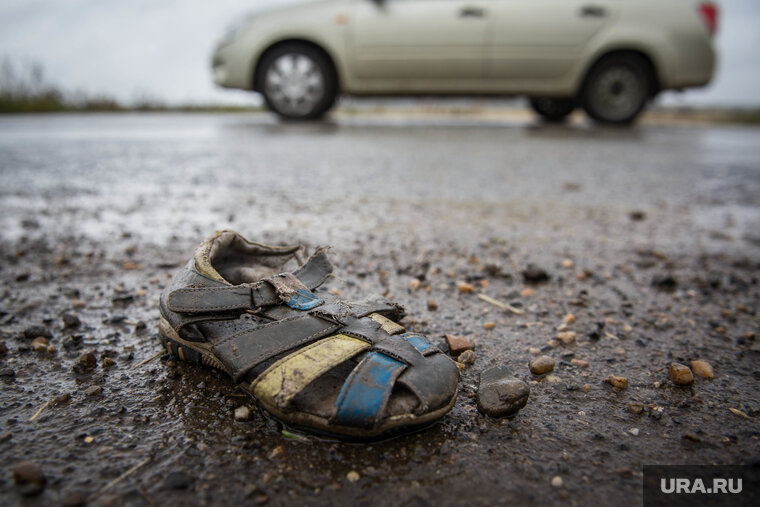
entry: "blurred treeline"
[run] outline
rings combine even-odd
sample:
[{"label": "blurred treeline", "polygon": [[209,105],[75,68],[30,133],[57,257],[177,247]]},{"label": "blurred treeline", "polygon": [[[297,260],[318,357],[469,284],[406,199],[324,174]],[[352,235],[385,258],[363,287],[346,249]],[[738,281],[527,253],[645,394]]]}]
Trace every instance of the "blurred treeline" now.
[{"label": "blurred treeline", "polygon": [[20,113],[70,111],[81,110],[104,111],[117,111],[125,109],[114,99],[104,95],[95,96],[80,92],[65,92],[49,82],[46,77],[43,68],[39,63],[31,62],[14,63],[9,57],[3,57],[0,63],[0,113]]}]

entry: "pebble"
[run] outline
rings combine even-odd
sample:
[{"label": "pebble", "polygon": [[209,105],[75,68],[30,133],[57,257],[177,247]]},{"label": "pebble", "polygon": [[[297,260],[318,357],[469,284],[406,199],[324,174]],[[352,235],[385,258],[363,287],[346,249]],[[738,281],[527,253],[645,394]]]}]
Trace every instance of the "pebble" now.
[{"label": "pebble", "polygon": [[83,392],[87,396],[94,396],[102,393],[103,390],[101,386],[94,385],[89,387]]},{"label": "pebble", "polygon": [[185,473],[178,471],[173,471],[168,473],[164,482],[164,489],[170,489],[183,490],[188,489],[192,485],[193,479]]},{"label": "pebble", "polygon": [[589,365],[588,361],[582,359],[574,358],[569,362],[575,366],[581,368],[587,368]]},{"label": "pebble", "polygon": [[421,281],[417,278],[412,278],[409,283],[409,289],[413,292],[417,290],[420,286],[421,285]]},{"label": "pebble", "polygon": [[563,486],[563,479],[559,476],[554,476],[551,480],[551,485],[554,487],[559,488]]},{"label": "pebble", "polygon": [[624,377],[620,376],[610,375],[604,381],[608,383],[617,389],[626,389],[629,384],[628,380]]},{"label": "pebble", "polygon": [[536,347],[530,347],[528,350],[529,353],[535,355],[539,354],[540,353],[540,349]]},{"label": "pebble", "polygon": [[677,287],[678,283],[675,277],[671,274],[661,274],[653,277],[651,284],[655,288],[666,291],[673,291]]},{"label": "pebble", "polygon": [[574,265],[574,263],[572,259],[566,258],[561,261],[561,267],[567,269],[572,268]]},{"label": "pebble", "polygon": [[114,360],[113,359],[109,357],[105,357],[102,361],[102,366],[104,369],[109,368],[115,365],[116,364]]},{"label": "pebble", "polygon": [[458,291],[461,293],[473,293],[475,289],[474,286],[466,282],[462,281],[459,281],[457,285]]},{"label": "pebble", "polygon": [[42,336],[39,336],[33,340],[31,345],[34,350],[40,352],[46,352],[49,345],[48,339]]},{"label": "pebble", "polygon": [[234,419],[241,421],[245,421],[249,419],[251,412],[248,406],[242,405],[244,406],[237,407],[234,412]]},{"label": "pebble", "polygon": [[488,322],[484,322],[483,325],[484,329],[489,330],[490,330],[494,329],[496,324],[495,323],[491,321],[486,321]]},{"label": "pebble", "polygon": [[619,355],[626,355],[626,350],[622,347],[618,347],[613,350],[614,354]]},{"label": "pebble", "polygon": [[571,324],[575,322],[577,320],[576,319],[575,315],[570,313],[570,314],[565,315],[563,318],[563,323],[567,324]]},{"label": "pebble", "polygon": [[48,328],[40,325],[33,325],[24,329],[23,334],[24,338],[28,340],[33,340],[36,338],[41,336],[50,339],[52,338],[52,335]]},{"label": "pebble", "polygon": [[457,362],[467,365],[472,365],[476,361],[477,357],[476,353],[472,350],[466,350],[460,354],[457,359]]},{"label": "pebble", "polygon": [[92,350],[81,355],[72,368],[75,373],[82,374],[89,373],[97,367],[97,361],[94,350]]},{"label": "pebble", "polygon": [[640,429],[638,428],[631,428],[628,432],[634,436],[638,436],[640,433]]},{"label": "pebble", "polygon": [[480,373],[479,383],[476,398],[478,410],[491,417],[502,417],[514,415],[527,404],[530,394],[530,389],[527,383],[512,376],[508,368],[504,364],[486,369]]},{"label": "pebble", "polygon": [[715,377],[713,369],[711,365],[707,361],[703,360],[691,360],[691,367],[694,373],[699,376],[704,378],[711,379]]},{"label": "pebble", "polygon": [[432,299],[428,299],[427,303],[427,307],[429,311],[435,311],[438,309],[438,305],[436,301]]},{"label": "pebble", "polygon": [[559,383],[563,380],[561,378],[553,374],[549,374],[544,377],[544,379],[549,383]]},{"label": "pebble", "polygon": [[0,367],[0,377],[11,377],[15,376],[15,372],[12,368],[5,366],[4,367]]},{"label": "pebble", "polygon": [[65,328],[73,328],[78,327],[81,323],[79,317],[75,314],[70,313],[66,313],[62,315],[62,320]]},{"label": "pebble", "polygon": [[680,363],[672,362],[669,366],[669,372],[668,377],[675,385],[682,386],[688,386],[694,383],[694,377],[690,368]]},{"label": "pebble", "polygon": [[28,461],[24,461],[17,464],[13,469],[13,479],[15,484],[20,487],[20,493],[24,496],[33,496],[41,493],[44,488],[46,482],[46,478],[38,464]]},{"label": "pebble", "polygon": [[525,268],[522,273],[524,281],[528,283],[540,283],[548,281],[550,278],[549,274],[543,269],[539,267],[534,264],[530,263]]},{"label": "pebble", "polygon": [[547,373],[553,371],[555,365],[555,361],[551,357],[544,355],[532,359],[529,364],[530,371],[534,374],[539,375]]},{"label": "pebble", "polygon": [[8,349],[5,341],[0,341],[0,357],[4,356],[8,353]]},{"label": "pebble", "polygon": [[61,503],[62,507],[82,507],[86,505],[86,499],[85,495],[79,492],[71,492],[66,494],[63,498]]},{"label": "pebble", "polygon": [[457,356],[466,350],[470,350],[474,349],[474,344],[469,338],[462,336],[449,334],[445,334],[445,338],[451,354],[453,356]]},{"label": "pebble", "polygon": [[62,404],[67,402],[70,401],[71,397],[70,393],[67,392],[57,396],[53,399],[53,403],[57,405],[58,404]]},{"label": "pebble", "polygon": [[591,391],[592,388],[590,384],[586,383],[581,388],[581,389],[583,392],[587,392]]},{"label": "pebble", "polygon": [[630,403],[627,405],[629,411],[635,414],[641,414],[644,410],[644,405],[640,403],[634,402]]},{"label": "pebble", "polygon": [[346,475],[346,477],[350,482],[355,483],[360,480],[361,476],[360,475],[357,471],[354,470],[350,470]]},{"label": "pebble", "polygon": [[576,337],[576,333],[573,331],[565,331],[557,333],[556,338],[561,342],[566,345],[570,345],[575,341]]}]

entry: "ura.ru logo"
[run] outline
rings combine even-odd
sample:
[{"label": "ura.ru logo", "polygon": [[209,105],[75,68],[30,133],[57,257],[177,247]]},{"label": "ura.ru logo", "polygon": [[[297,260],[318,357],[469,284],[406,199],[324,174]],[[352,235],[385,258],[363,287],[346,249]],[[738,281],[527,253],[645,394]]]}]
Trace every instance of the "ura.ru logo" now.
[{"label": "ura.ru logo", "polygon": [[663,478],[661,481],[661,491],[666,494],[680,494],[685,493],[689,494],[700,493],[706,494],[725,493],[731,493],[736,494],[742,492],[742,478],[735,479],[713,478],[711,484],[708,480],[708,487],[700,477],[693,480],[685,478],[673,478],[667,479]]}]

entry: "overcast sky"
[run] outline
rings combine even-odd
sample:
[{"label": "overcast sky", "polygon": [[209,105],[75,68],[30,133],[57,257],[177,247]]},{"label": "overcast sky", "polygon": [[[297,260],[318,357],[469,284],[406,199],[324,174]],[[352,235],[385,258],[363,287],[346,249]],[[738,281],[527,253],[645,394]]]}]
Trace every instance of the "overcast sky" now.
[{"label": "overcast sky", "polygon": [[[291,0],[3,0],[0,4],[0,55],[16,61],[35,61],[43,64],[49,80],[67,89],[109,94],[123,101],[130,101],[146,96],[173,102],[217,102],[248,103],[252,96],[243,92],[216,89],[212,83],[209,62],[212,47],[227,25],[241,14],[266,4],[287,2]],[[720,55],[717,76],[710,87],[681,94],[667,94],[666,103],[690,105],[760,106],[760,0],[721,0],[720,30],[716,40]]]}]

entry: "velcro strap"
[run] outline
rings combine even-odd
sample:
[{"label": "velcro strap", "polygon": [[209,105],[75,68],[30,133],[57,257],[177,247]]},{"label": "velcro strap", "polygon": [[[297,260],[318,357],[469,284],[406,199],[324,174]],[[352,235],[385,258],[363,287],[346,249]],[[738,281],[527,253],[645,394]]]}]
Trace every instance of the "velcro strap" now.
[{"label": "velcro strap", "polygon": [[306,344],[333,333],[340,328],[340,324],[326,320],[310,314],[305,314],[296,318],[280,321],[250,329],[223,339],[212,347],[213,352],[221,361],[237,383],[250,370],[265,361],[293,348]]}]

